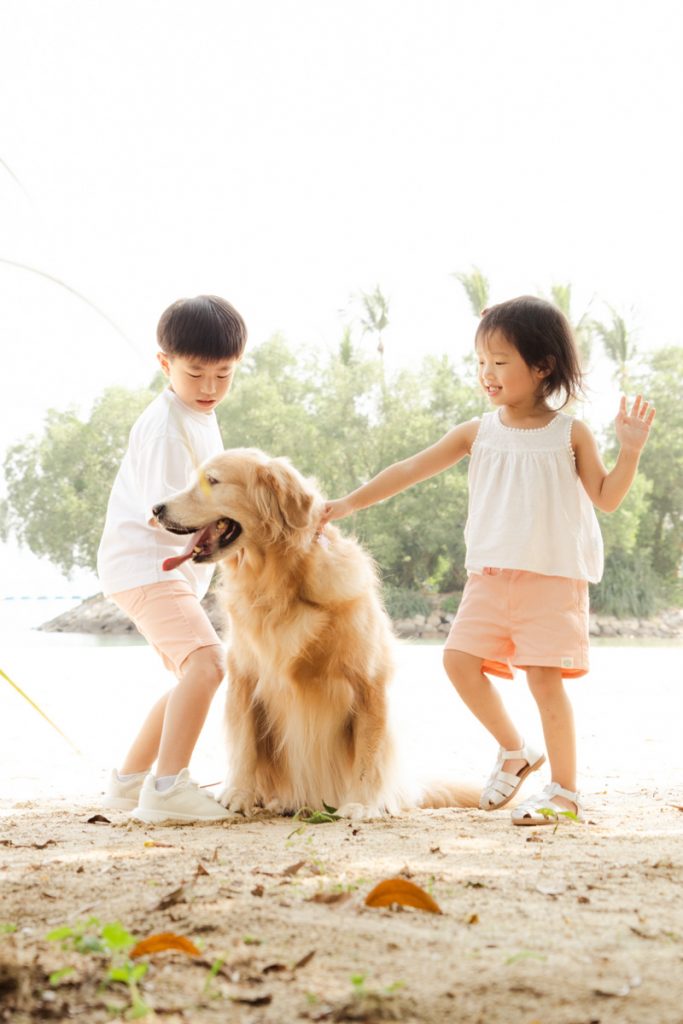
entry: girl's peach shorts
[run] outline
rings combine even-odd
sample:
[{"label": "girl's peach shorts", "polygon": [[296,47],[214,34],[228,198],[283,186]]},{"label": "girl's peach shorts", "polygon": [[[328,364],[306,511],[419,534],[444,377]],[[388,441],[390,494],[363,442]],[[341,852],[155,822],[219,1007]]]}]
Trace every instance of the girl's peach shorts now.
[{"label": "girl's peach shorts", "polygon": [[221,641],[190,585],[182,580],[171,580],[142,586],[111,594],[111,598],[132,621],[151,646],[158,652],[167,668],[177,674],[186,658],[195,651],[206,646],[221,645]]},{"label": "girl's peach shorts", "polygon": [[578,677],[587,673],[589,665],[588,586],[587,581],[556,576],[547,576],[525,571],[488,568],[481,574],[472,574],[468,578],[460,605],[444,648],[461,651],[483,659],[482,672],[513,679],[514,669],[534,666],[560,667],[563,677]]}]

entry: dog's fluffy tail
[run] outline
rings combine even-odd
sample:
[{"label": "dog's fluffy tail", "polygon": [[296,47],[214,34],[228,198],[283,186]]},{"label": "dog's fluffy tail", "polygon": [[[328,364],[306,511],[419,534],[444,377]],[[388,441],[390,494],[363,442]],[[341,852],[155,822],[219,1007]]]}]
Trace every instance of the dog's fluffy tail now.
[{"label": "dog's fluffy tail", "polygon": [[480,791],[477,787],[462,782],[430,781],[423,788],[419,801],[419,807],[427,809],[435,809],[453,807],[466,808],[479,806]]}]

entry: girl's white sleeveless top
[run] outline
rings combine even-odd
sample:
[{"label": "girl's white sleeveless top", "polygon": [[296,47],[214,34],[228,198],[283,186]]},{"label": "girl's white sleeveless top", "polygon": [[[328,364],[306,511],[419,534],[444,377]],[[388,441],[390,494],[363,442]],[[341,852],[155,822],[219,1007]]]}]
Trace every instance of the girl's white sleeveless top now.
[{"label": "girl's white sleeveless top", "polygon": [[550,423],[539,429],[510,428],[502,425],[498,410],[484,415],[472,448],[468,474],[469,486],[469,503],[465,537],[467,547],[466,568],[471,573],[481,573],[485,567],[514,569],[599,582],[603,570],[603,542],[594,509],[577,474],[571,442],[572,417],[559,412]]}]

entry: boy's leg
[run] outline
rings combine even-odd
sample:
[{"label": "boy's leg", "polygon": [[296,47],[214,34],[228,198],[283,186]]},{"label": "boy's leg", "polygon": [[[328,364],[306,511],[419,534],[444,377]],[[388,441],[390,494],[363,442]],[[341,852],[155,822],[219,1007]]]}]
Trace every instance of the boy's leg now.
[{"label": "boy's leg", "polygon": [[127,775],[150,770],[156,759],[160,757],[156,775],[174,775],[188,764],[213,696],[225,673],[224,654],[219,638],[191,588],[185,582],[172,581],[146,586],[112,595],[117,604],[128,614],[142,634],[161,656],[167,668],[177,676],[178,684],[156,702],[147,716],[120,769],[120,774]]},{"label": "boy's leg", "polygon": [[162,696],[154,705],[148,714],[119,771],[120,775],[133,774],[150,771],[158,756],[166,708],[169,697],[173,691],[171,690]]},{"label": "boy's leg", "polygon": [[[576,742],[573,709],[564,688],[561,669],[552,667],[534,667],[526,667],[529,688],[539,708],[553,781],[572,793],[576,793]],[[569,810],[576,811],[576,805],[558,795],[555,801]]]},{"label": "boy's leg", "polygon": [[176,775],[183,768],[188,766],[198,738],[207,716],[211,702],[225,674],[225,654],[222,646],[212,645],[196,650],[186,658],[181,667],[178,682],[172,691],[159,701],[152,713],[165,701],[165,710],[160,738],[156,777]]}]

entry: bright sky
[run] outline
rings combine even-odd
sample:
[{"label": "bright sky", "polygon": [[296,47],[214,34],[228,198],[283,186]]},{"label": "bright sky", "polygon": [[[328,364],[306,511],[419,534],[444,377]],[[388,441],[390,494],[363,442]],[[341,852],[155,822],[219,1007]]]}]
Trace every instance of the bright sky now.
[{"label": "bright sky", "polygon": [[154,329],[160,313],[175,297],[213,291],[231,299],[247,319],[253,344],[281,330],[292,343],[330,347],[340,339],[343,309],[352,293],[380,286],[390,301],[390,325],[385,338],[388,365],[405,364],[427,351],[460,354],[470,348],[475,321],[453,273],[479,265],[491,280],[493,301],[560,282],[573,282],[577,314],[597,295],[628,315],[644,348],[681,341],[675,308],[683,275],[683,63],[683,9],[677,0],[556,0],[459,0],[250,0],[115,0],[2,0],[0,22],[0,256],[58,276],[101,307],[132,338],[132,346],[72,296],[39,277],[0,264],[1,448],[40,426],[47,407],[83,409],[107,384],[145,385],[154,373]]},{"label": "bright sky", "polygon": [[82,407],[108,383],[145,384],[155,371],[154,330],[161,310],[176,297],[212,291],[226,296],[245,313],[254,344],[281,329],[292,343],[334,346],[342,333],[341,310],[352,293],[380,286],[391,301],[386,360],[403,364],[427,351],[461,353],[470,346],[474,324],[465,296],[451,274],[477,264],[488,274],[496,300],[569,280],[580,312],[595,294],[630,312],[644,348],[681,339],[671,308],[683,277],[682,7],[676,0],[592,2],[407,0],[295,0],[197,0],[192,5],[174,0],[3,0],[0,9],[0,93],[3,98],[0,165],[0,256],[44,269],[89,297],[123,328],[137,352],[75,298],[36,276],[0,264],[1,452],[8,441],[39,427],[46,407]]}]

